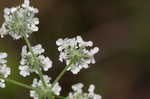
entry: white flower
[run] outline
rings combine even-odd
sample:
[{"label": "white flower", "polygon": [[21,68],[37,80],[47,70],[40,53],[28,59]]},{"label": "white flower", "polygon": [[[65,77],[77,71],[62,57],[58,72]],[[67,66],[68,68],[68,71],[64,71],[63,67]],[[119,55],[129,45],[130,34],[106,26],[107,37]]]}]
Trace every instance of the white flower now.
[{"label": "white flower", "polygon": [[5,78],[6,78],[10,75],[10,71],[11,71],[9,67],[8,67],[4,64],[2,65],[0,65],[0,75],[1,75]]},{"label": "white flower", "polygon": [[4,64],[7,63],[7,60],[4,59],[8,56],[7,53],[0,53],[0,64]]},{"label": "white flower", "polygon": [[[35,61],[33,57],[31,52],[29,50],[28,52],[27,46],[23,46],[22,48],[22,52],[21,54],[22,58],[21,59],[19,68],[20,72],[20,76],[21,75],[24,77],[31,75],[29,74],[33,72],[38,73],[38,72],[34,64],[35,64]],[[39,63],[40,68],[44,70],[44,71],[48,71],[51,67],[52,69],[52,61],[47,57],[42,54],[46,51],[42,48],[42,46],[43,45],[39,44],[32,47],[33,52]]]},{"label": "white flower", "polygon": [[95,64],[95,61],[94,56],[97,52],[98,54],[99,48],[97,47],[95,47],[91,49],[89,48],[93,46],[93,42],[91,41],[83,41],[82,37],[81,36],[77,36],[77,37],[69,39],[68,38],[64,39],[60,39],[56,41],[56,43],[58,47],[58,51],[60,52],[59,59],[61,62],[65,61],[66,63],[66,65],[71,65],[70,68],[67,69],[70,70],[73,74],[77,74],[81,69],[85,68],[85,69],[89,67],[88,65],[91,64],[89,63]]},{"label": "white flower", "polygon": [[41,55],[39,56],[38,57],[38,58],[42,65],[44,71],[48,71],[50,69],[48,68],[52,68],[52,62],[49,58],[44,56],[45,55]]},{"label": "white flower", "polygon": [[83,89],[82,89],[84,85],[81,83],[77,83],[79,84],[76,84],[72,86],[73,92],[70,92],[68,97],[66,98],[69,99],[101,99],[103,98],[99,95],[94,93],[95,86],[94,85],[90,85],[89,89],[88,90],[89,93],[87,93],[83,92]]},{"label": "white flower", "polygon": [[30,66],[19,66],[20,74],[21,75],[24,77],[25,77],[30,75],[30,71],[31,72],[33,71],[28,67]]},{"label": "white flower", "polygon": [[30,97],[32,97],[34,99],[39,99],[39,96],[36,91],[32,90],[31,92],[30,90]]},{"label": "white flower", "polygon": [[79,83],[72,86],[73,91],[82,92],[82,88],[85,86],[81,83]]},{"label": "white flower", "polygon": [[28,0],[24,0],[24,4],[21,5],[26,8],[30,7],[29,4],[30,6],[30,1]]},{"label": "white flower", "polygon": [[6,87],[5,84],[5,80],[1,79],[0,80],[0,88],[5,88]]},{"label": "white flower", "polygon": [[88,92],[89,92],[88,97],[91,99],[101,99],[101,96],[94,93],[95,87],[92,83],[89,87]]},{"label": "white flower", "polygon": [[[45,88],[42,83],[42,81],[35,78],[33,81],[33,82],[32,86],[36,88],[40,88],[42,90],[43,94],[41,95],[45,95],[50,94],[51,90],[53,93],[53,94],[58,95],[60,95],[61,87],[60,88],[59,83],[56,83],[52,89],[51,88],[51,81],[50,83],[51,78],[46,75],[43,76],[43,77],[47,87]],[[35,90],[31,90],[30,92],[30,96],[34,99],[39,99],[39,98],[41,94]]]},{"label": "white flower", "polygon": [[5,8],[4,11],[4,15],[5,21],[2,25],[1,30],[0,28],[0,33],[1,37],[4,37],[5,35],[9,35],[13,37],[15,39],[20,39],[22,37],[22,33],[24,33],[28,38],[29,36],[32,32],[38,31],[38,27],[36,25],[40,24],[39,23],[39,19],[36,17],[35,16],[36,13],[38,13],[38,9],[34,8],[29,5],[30,4],[29,0],[24,0],[24,3],[20,6],[9,8]]},{"label": "white flower", "polygon": [[[6,64],[7,63],[7,60],[4,59],[8,56],[7,53],[4,53],[2,52],[0,53],[0,88],[5,88],[5,80],[3,78],[7,78],[10,74],[11,73],[11,69],[9,67],[8,68]],[[1,77],[2,77],[2,78]]]},{"label": "white flower", "polygon": [[37,45],[33,47],[32,47],[34,54],[39,55],[45,52],[45,50],[43,49],[41,44],[39,44]]},{"label": "white flower", "polygon": [[59,86],[59,83],[56,83],[52,89],[52,93],[53,92],[55,93],[53,94],[60,95],[60,92],[62,88]]}]

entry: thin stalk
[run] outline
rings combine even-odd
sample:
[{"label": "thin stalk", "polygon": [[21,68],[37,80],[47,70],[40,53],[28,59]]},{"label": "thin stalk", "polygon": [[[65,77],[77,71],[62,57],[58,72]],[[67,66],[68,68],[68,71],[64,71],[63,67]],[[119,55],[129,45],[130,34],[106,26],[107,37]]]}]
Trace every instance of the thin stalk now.
[{"label": "thin stalk", "polygon": [[66,66],[65,67],[62,71],[56,78],[52,84],[52,89],[54,87],[57,82],[59,82],[59,81],[65,73],[67,70],[72,64],[72,62],[70,62],[70,64]]},{"label": "thin stalk", "polygon": [[52,95],[51,97],[51,94],[46,94],[48,95],[47,98],[50,99],[51,99]]},{"label": "thin stalk", "polygon": [[46,96],[40,96],[39,99],[46,99]]},{"label": "thin stalk", "polygon": [[28,39],[24,33],[22,33],[24,39],[29,49],[29,51],[30,51],[35,62],[35,67],[36,65],[39,75],[39,76],[45,88],[46,87],[47,87],[43,77],[43,74],[39,66],[39,62],[36,57],[32,49],[32,47]]},{"label": "thin stalk", "polygon": [[55,96],[51,95],[53,94],[48,94],[47,98],[50,99],[55,99]]},{"label": "thin stalk", "polygon": [[6,78],[8,79],[5,78],[4,80],[8,82],[22,87],[33,90],[37,90],[38,89],[31,86],[24,84],[14,80],[10,79]]}]

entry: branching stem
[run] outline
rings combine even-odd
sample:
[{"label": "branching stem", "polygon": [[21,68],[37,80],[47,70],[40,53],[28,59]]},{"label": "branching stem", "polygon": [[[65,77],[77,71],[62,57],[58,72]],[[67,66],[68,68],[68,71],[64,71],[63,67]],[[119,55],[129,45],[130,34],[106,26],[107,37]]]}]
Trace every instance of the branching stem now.
[{"label": "branching stem", "polygon": [[6,78],[1,78],[8,82],[22,87],[33,90],[37,90],[37,88],[35,88],[26,84],[24,84],[14,80]]},{"label": "branching stem", "polygon": [[34,53],[31,45],[28,39],[25,34],[26,33],[22,33],[24,39],[29,49],[29,51],[30,51],[35,62],[35,65],[39,74],[39,76],[42,82],[44,87],[47,87],[43,77],[43,74],[40,68],[39,63],[39,62],[36,57]]},{"label": "branching stem", "polygon": [[59,82],[59,81],[65,73],[67,70],[72,64],[72,62],[70,62],[70,64],[66,66],[65,67],[62,71],[56,78],[52,84],[52,89],[54,87],[57,82]]}]

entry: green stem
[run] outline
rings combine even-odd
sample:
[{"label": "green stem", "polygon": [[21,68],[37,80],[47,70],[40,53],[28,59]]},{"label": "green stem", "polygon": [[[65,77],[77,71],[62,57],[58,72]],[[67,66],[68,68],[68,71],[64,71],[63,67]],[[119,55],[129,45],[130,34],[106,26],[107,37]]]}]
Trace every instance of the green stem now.
[{"label": "green stem", "polygon": [[46,99],[46,96],[40,96],[39,99]]},{"label": "green stem", "polygon": [[[10,79],[6,78],[8,79],[5,78],[4,80],[11,83],[25,88],[33,90],[37,90],[38,89],[31,86],[24,84],[14,80]],[[2,79],[3,79],[3,78],[2,77]]]},{"label": "green stem", "polygon": [[35,62],[35,64],[37,68],[39,75],[40,78],[44,86],[45,88],[46,86],[46,84],[43,77],[43,74],[40,68],[39,63],[39,62],[36,57],[34,53],[31,45],[28,39],[24,33],[22,33],[22,34],[27,45],[29,49],[29,51],[30,51]]},{"label": "green stem", "polygon": [[70,66],[71,66],[72,62],[70,62],[70,64],[66,66],[65,67],[62,71],[57,77],[52,84],[52,89],[54,87],[57,82],[59,82],[59,81],[65,73]]},{"label": "green stem", "polygon": [[55,98],[52,94],[51,92],[50,94],[47,94],[48,96],[47,95],[48,99],[55,99]]}]

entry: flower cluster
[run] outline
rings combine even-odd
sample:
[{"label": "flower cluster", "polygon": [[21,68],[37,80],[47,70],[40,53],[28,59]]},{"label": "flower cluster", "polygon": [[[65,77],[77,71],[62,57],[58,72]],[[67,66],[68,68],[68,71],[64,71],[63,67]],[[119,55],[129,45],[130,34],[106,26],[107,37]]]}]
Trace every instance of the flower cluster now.
[{"label": "flower cluster", "polygon": [[33,32],[38,31],[38,27],[36,25],[40,24],[39,23],[39,19],[36,17],[35,16],[36,13],[38,13],[38,9],[32,7],[31,8],[29,4],[30,4],[29,0],[24,0],[24,3],[20,6],[9,8],[5,8],[4,11],[4,15],[5,21],[2,26],[0,30],[0,34],[2,38],[3,37],[8,34],[9,35],[13,37],[15,39],[20,39],[22,37],[22,33],[24,33],[27,37]]},{"label": "flower cluster", "polygon": [[30,96],[34,98],[35,99],[40,99],[38,98],[46,95],[51,94],[52,91],[52,94],[59,95],[60,95],[61,87],[60,88],[59,83],[56,83],[53,87],[52,89],[51,86],[52,86],[50,82],[51,78],[46,75],[43,76],[45,83],[46,81],[46,88],[43,86],[42,81],[35,78],[33,81],[32,87],[33,85],[33,87],[41,89],[42,92],[39,92],[35,90],[31,90],[30,92]]},{"label": "flower cluster", "polygon": [[[33,64],[35,64],[35,60],[33,56],[32,57],[32,52],[28,51],[27,46],[23,46],[22,48],[22,52],[21,54],[22,58],[20,62],[19,71],[20,69],[20,76],[21,74],[24,78],[25,77],[30,75],[30,73],[34,72],[38,73],[37,70],[36,66]],[[43,49],[41,44],[39,44],[37,45],[32,47],[33,52],[35,56],[38,61],[40,67],[38,68],[42,68],[44,71],[48,71],[51,67],[52,69],[52,62],[49,58],[49,57],[44,56],[43,54],[45,50]]]},{"label": "flower cluster", "polygon": [[77,37],[69,39],[68,38],[64,39],[60,39],[56,41],[57,46],[59,46],[58,49],[59,53],[60,51],[59,59],[61,62],[65,61],[66,63],[66,65],[70,65],[70,67],[68,69],[69,71],[70,69],[73,74],[77,74],[82,68],[86,68],[85,69],[89,67],[88,65],[91,63],[94,64],[95,62],[94,56],[97,52],[98,54],[99,49],[98,47],[94,47],[94,48],[89,50],[89,48],[93,46],[93,42],[91,41],[87,41],[87,42],[83,40],[81,36],[77,36]]},{"label": "flower cluster", "polygon": [[89,68],[89,64],[95,64],[95,60],[94,55],[99,52],[99,48],[97,47],[92,48],[93,46],[93,42],[91,41],[84,41],[81,36],[78,36],[73,38],[57,39],[56,43],[58,47],[58,51],[60,52],[59,59],[61,62],[65,62],[66,66],[53,82],[51,82],[51,78],[47,75],[43,75],[45,74],[42,72],[48,71],[51,67],[52,69],[52,62],[49,57],[48,57],[44,55],[45,49],[43,49],[41,44],[35,45],[36,46],[31,46],[30,42],[28,39],[29,35],[36,31],[38,31],[39,28],[36,26],[39,24],[39,20],[35,15],[39,10],[30,6],[30,1],[28,0],[24,0],[23,4],[19,6],[10,8],[5,8],[4,11],[4,15],[5,21],[0,29],[0,34],[2,38],[6,35],[10,35],[13,39],[17,40],[18,39],[24,39],[27,45],[26,45],[22,47],[21,58],[19,68],[19,74],[24,77],[28,76],[32,73],[36,73],[40,79],[35,78],[33,81],[32,85],[29,85],[13,80],[7,78],[10,74],[11,71],[10,68],[6,66],[7,60],[4,59],[7,57],[7,53],[0,53],[0,87],[3,88],[5,87],[5,81],[7,81],[16,85],[26,88],[30,89],[30,96],[34,99],[88,99],[101,99],[101,96],[95,93],[94,91],[95,87],[94,85],[90,85],[88,91],[89,92],[84,92],[83,89],[84,85],[81,83],[72,86],[73,92],[70,92],[68,96],[65,97],[60,95],[61,89],[62,89],[60,85],[59,86],[59,82],[61,78],[65,73],[65,72],[70,71],[74,74],[78,74],[78,73],[81,69],[85,69]]},{"label": "flower cluster", "polygon": [[[7,57],[7,53],[5,53],[1,52],[0,55],[0,88],[5,88],[5,78],[7,78],[10,74],[11,70],[8,66],[7,68],[6,62],[7,64],[7,60],[4,59]],[[4,78],[4,79],[3,80],[3,78]]]},{"label": "flower cluster", "polygon": [[93,84],[89,86],[88,93],[84,93],[82,88],[85,86],[81,83],[79,83],[72,86],[72,88],[73,92],[70,92],[68,97],[66,98],[69,99],[101,99],[101,96],[97,94],[94,93],[95,86]]}]

